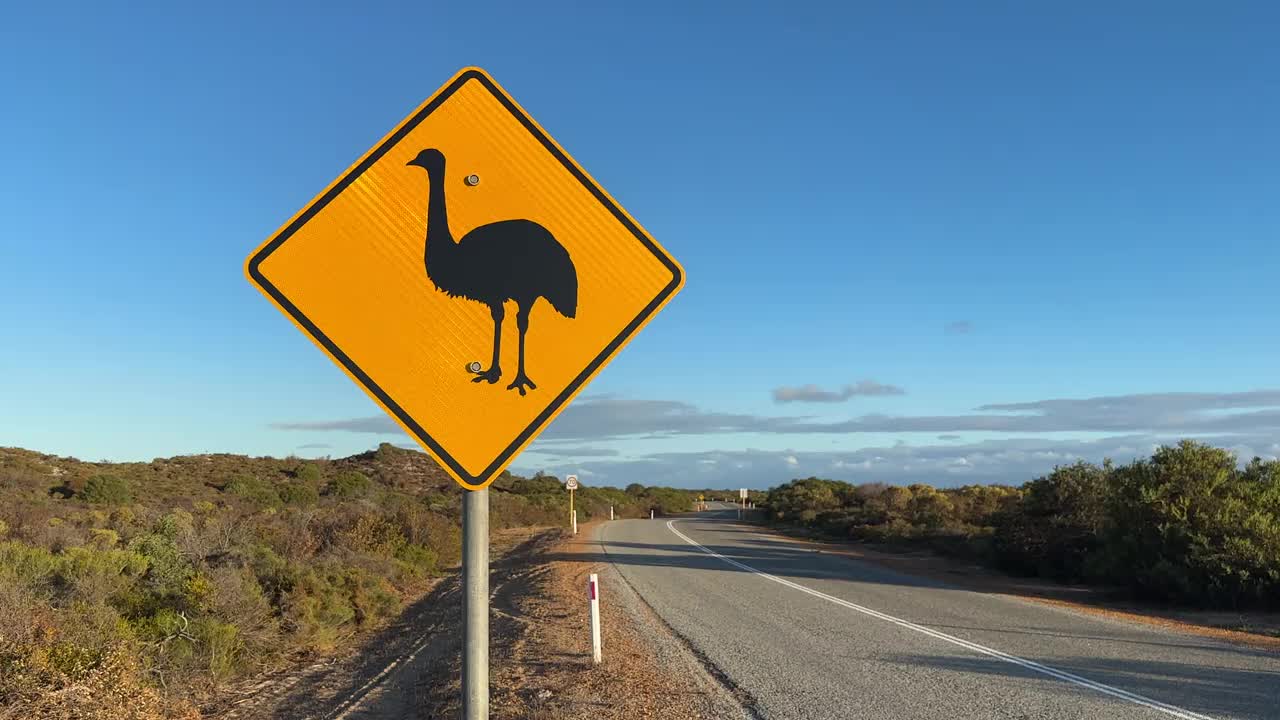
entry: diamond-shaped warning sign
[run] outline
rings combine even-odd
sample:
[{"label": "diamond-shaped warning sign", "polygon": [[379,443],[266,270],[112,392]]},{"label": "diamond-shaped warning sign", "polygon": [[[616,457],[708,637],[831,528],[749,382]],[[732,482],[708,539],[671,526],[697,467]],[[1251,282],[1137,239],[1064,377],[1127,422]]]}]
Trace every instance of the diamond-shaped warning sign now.
[{"label": "diamond-shaped warning sign", "polygon": [[683,269],[623,209],[482,70],[462,70],[249,257],[245,267],[248,278],[467,489],[485,488],[682,287]]}]

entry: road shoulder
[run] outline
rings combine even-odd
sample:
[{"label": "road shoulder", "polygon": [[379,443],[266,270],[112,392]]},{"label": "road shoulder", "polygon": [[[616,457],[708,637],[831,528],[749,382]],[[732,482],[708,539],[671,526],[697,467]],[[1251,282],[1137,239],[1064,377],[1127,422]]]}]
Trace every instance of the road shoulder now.
[{"label": "road shoulder", "polygon": [[[601,525],[582,526],[579,536],[565,538],[539,559],[539,572],[526,587],[495,604],[523,620],[512,636],[496,639],[493,670],[494,718],[552,718],[570,720],[593,718],[659,718],[675,720],[702,718],[745,718],[750,717],[730,692],[706,670],[693,652],[648,608],[607,559],[596,539]],[[591,664],[588,620],[587,585],[591,572],[599,575],[602,624],[603,663],[597,667]]]}]

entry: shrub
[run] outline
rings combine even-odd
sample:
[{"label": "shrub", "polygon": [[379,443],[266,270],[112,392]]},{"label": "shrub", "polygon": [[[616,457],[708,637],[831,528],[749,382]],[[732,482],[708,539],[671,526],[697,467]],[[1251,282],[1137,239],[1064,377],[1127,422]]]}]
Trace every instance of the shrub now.
[{"label": "shrub", "polygon": [[133,510],[127,506],[122,506],[112,510],[109,516],[109,519],[114,528],[122,533],[133,525],[136,520],[136,516]]},{"label": "shrub", "polygon": [[425,546],[413,543],[404,545],[396,551],[395,558],[400,561],[407,573],[413,577],[418,578],[430,576],[436,572],[439,559],[438,553],[434,550]]},{"label": "shrub", "polygon": [[355,622],[362,626],[376,623],[393,617],[400,605],[399,600],[386,578],[375,576],[357,568],[350,568],[345,574],[344,581],[350,595]]},{"label": "shrub", "polygon": [[296,468],[293,473],[293,477],[297,480],[313,486],[318,485],[321,479],[321,472],[319,467],[313,463],[303,463]]},{"label": "shrub", "polygon": [[115,548],[119,543],[119,534],[114,530],[103,528],[90,529],[89,542],[92,547],[103,550]]},{"label": "shrub", "polygon": [[1235,608],[1242,604],[1280,604],[1280,516],[1276,511],[1276,484],[1266,481],[1265,463],[1252,463],[1242,474],[1231,452],[1185,440],[1176,447],[1162,447],[1148,460],[1140,460],[1116,471],[1108,506],[1107,556],[1102,571],[1107,580],[1128,583],[1141,597]]},{"label": "shrub", "polygon": [[370,481],[368,477],[357,471],[345,471],[338,474],[330,484],[329,493],[341,498],[350,498],[361,497],[367,494],[370,488]]},{"label": "shrub", "polygon": [[392,557],[407,541],[398,525],[380,516],[371,514],[360,516],[353,525],[340,533],[340,543],[351,550],[368,553],[383,557]]},{"label": "shrub", "polygon": [[189,632],[194,637],[205,669],[215,681],[220,682],[230,679],[239,667],[244,649],[244,643],[236,626],[210,617],[203,617],[192,622]]},{"label": "shrub", "polygon": [[299,641],[316,649],[323,650],[332,648],[341,637],[354,631],[356,612],[349,601],[350,592],[342,578],[342,573],[331,566],[320,566],[302,571],[282,601],[284,620],[294,627]]},{"label": "shrub", "polygon": [[233,479],[223,488],[224,492],[241,497],[259,506],[267,508],[275,508],[280,506],[282,501],[279,494],[272,485],[256,477],[245,475],[241,475]]},{"label": "shrub", "polygon": [[279,491],[279,497],[284,504],[306,506],[313,505],[319,501],[319,494],[314,486],[297,482],[284,485]]},{"label": "shrub", "polygon": [[997,562],[1011,572],[1073,582],[1085,580],[1097,562],[1089,557],[1099,548],[1111,470],[1110,465],[1098,466],[1079,461],[1075,465],[1057,467],[1048,475],[1026,484],[1020,504],[998,514],[992,546]]},{"label": "shrub", "polygon": [[514,480],[511,487],[513,492],[520,495],[557,494],[564,492],[563,487],[558,479],[552,476],[543,475],[532,478],[518,478]]},{"label": "shrub", "polygon": [[148,564],[145,580],[146,587],[154,598],[148,604],[160,603],[167,604],[181,601],[185,596],[188,582],[194,574],[194,570],[190,563],[180,552],[173,536],[160,532],[152,532],[134,538],[129,545],[129,550],[145,558]]},{"label": "shrub", "polygon": [[240,640],[245,644],[247,655],[261,657],[267,654],[268,649],[278,644],[279,627],[275,617],[273,605],[256,578],[253,569],[240,567],[222,567],[211,570],[208,579],[210,590],[208,597],[208,608],[213,615],[235,626],[238,630]]},{"label": "shrub", "polygon": [[120,476],[106,474],[101,474],[89,477],[79,495],[82,500],[91,503],[109,505],[126,505],[132,501],[132,493],[129,482]]}]

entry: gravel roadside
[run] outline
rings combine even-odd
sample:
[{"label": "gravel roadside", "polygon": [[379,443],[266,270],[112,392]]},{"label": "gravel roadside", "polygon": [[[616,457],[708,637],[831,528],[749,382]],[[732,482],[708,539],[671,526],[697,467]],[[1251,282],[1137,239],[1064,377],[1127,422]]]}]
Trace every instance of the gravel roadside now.
[{"label": "gravel roadside", "polygon": [[[701,664],[696,655],[653,613],[602,554],[596,535],[600,525],[581,526],[579,536],[566,538],[541,557],[542,571],[500,604],[497,597],[494,604],[523,618],[517,636],[496,641],[493,668],[493,717],[570,720],[593,718],[734,719],[751,718],[740,702]],[[602,624],[603,661],[598,667],[591,664],[587,596],[588,577],[593,572],[599,575]],[[500,648],[510,651],[499,657]]]}]

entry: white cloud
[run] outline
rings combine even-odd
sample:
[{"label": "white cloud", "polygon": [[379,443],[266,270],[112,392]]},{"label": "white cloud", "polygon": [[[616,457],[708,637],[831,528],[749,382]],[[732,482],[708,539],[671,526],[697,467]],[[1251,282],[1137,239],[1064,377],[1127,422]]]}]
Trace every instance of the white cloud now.
[{"label": "white cloud", "polygon": [[[930,416],[893,416],[870,414],[835,422],[818,422],[809,417],[769,416],[704,411],[686,402],[670,400],[634,400],[603,396],[582,398],[566,409],[549,427],[538,444],[538,451],[551,453],[558,443],[738,433],[801,435],[844,435],[874,433],[952,433],[962,431],[1014,433],[1084,432],[1170,434],[1235,433],[1280,430],[1280,390],[1257,390],[1233,393],[1157,393],[1074,399],[1059,399],[981,405],[971,414]],[[276,423],[271,426],[281,430],[338,431],[398,434],[400,429],[386,416],[331,421]],[[610,450],[598,450],[596,454],[610,454]],[[569,448],[562,448],[559,454],[568,454]]]},{"label": "white cloud", "polygon": [[[826,477],[858,483],[881,482],[904,485],[918,483],[946,486],[980,483],[1021,484],[1048,473],[1053,467],[1083,460],[1100,464],[1105,457],[1121,463],[1149,454],[1149,447],[1178,442],[1181,436],[1118,436],[1092,440],[1021,437],[988,440],[960,445],[952,442],[894,447],[872,447],[847,451],[804,451],[806,467],[824,468]],[[790,472],[800,464],[795,450],[771,451],[747,449],[719,450],[662,452],[635,458],[606,458],[592,468],[608,475],[610,483],[621,487],[632,482],[654,485],[767,488],[792,480]],[[1267,435],[1223,435],[1199,438],[1216,446],[1261,449],[1258,453],[1239,453],[1238,458],[1245,463],[1256,454],[1266,457],[1280,456],[1280,444]]]},{"label": "white cloud", "polygon": [[782,403],[800,402],[819,403],[836,403],[846,401],[856,396],[889,396],[905,394],[905,390],[897,386],[879,383],[873,380],[861,380],[854,384],[846,385],[839,390],[825,390],[813,384],[809,384],[797,387],[776,387],[772,392],[775,402]]}]

